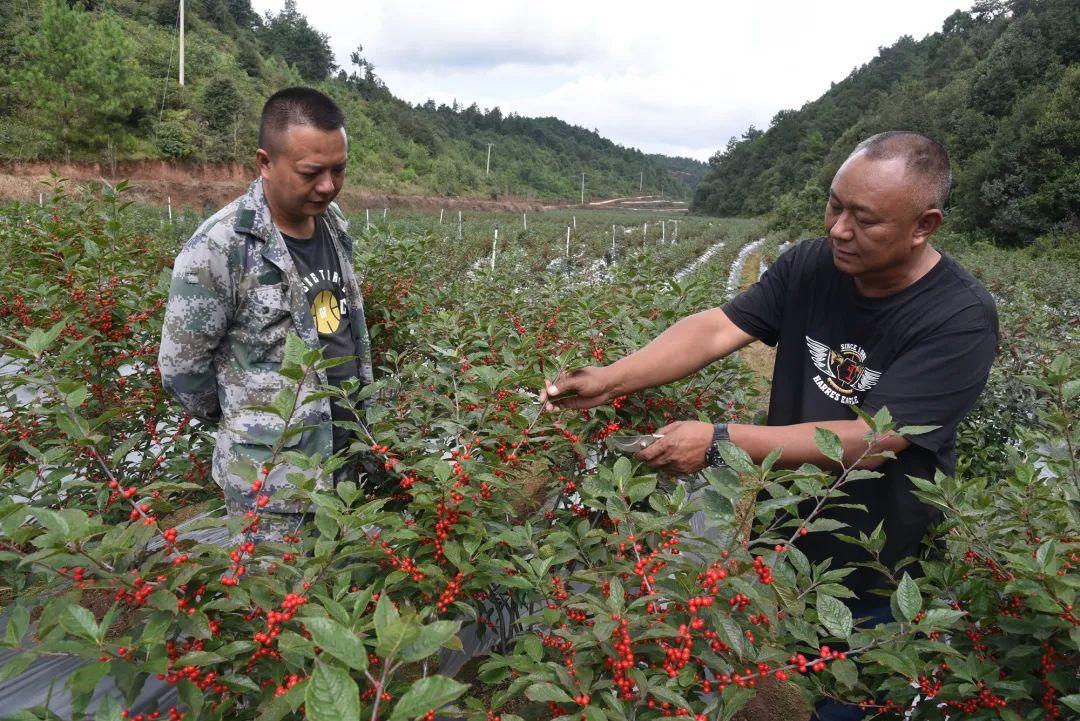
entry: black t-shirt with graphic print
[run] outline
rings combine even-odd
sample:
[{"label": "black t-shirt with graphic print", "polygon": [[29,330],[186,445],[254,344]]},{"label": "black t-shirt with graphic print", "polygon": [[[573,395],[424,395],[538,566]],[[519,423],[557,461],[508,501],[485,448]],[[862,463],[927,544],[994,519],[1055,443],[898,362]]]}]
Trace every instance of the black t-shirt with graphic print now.
[{"label": "black t-shirt with graphic print", "polygon": [[[359,368],[355,358],[357,352],[351,331],[349,309],[340,266],[325,220],[316,218],[314,235],[308,239],[299,239],[282,234],[300,278],[326,358],[355,357],[351,361],[327,369],[327,382],[339,387],[344,380],[358,376]],[[351,432],[334,424],[333,435],[335,453],[347,446],[351,439]],[[338,403],[331,403],[333,421],[356,421],[355,417]]]},{"label": "black t-shirt with graphic print", "polygon": [[[827,238],[802,241],[782,255],[752,287],[723,307],[728,317],[743,331],[777,348],[767,424],[784,425],[816,421],[854,419],[853,404],[872,415],[885,406],[899,425],[939,425],[929,433],[909,437],[910,446],[879,468],[883,478],[850,482],[844,489],[848,496],[838,502],[866,505],[867,513],[856,509],[833,509],[825,515],[850,524],[839,532],[857,537],[859,530],[869,534],[883,521],[886,541],[881,560],[890,569],[905,556],[917,556],[927,527],[940,516],[913,495],[909,476],[932,479],[937,469],[951,475],[956,465],[956,426],[972,408],[984,386],[998,347],[998,319],[992,296],[965,270],[946,254],[924,277],[898,293],[877,299],[858,294],[852,277],[837,270]],[[804,536],[797,544],[813,562],[831,557],[833,568],[871,559],[863,549],[833,538],[831,533],[819,532]],[[858,568],[845,579],[845,585],[866,600],[873,599],[863,591],[884,585],[886,578],[872,569]],[[906,569],[916,576],[917,566]]]}]

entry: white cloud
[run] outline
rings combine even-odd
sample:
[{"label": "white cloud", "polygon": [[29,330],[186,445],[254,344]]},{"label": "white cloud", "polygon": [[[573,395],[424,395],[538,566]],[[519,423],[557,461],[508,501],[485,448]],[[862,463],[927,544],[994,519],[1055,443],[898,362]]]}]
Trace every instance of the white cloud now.
[{"label": "white cloud", "polygon": [[[298,7],[316,27],[329,35],[340,65],[347,68],[349,54],[359,43],[391,90],[405,100],[472,103],[527,115],[551,115],[597,131],[616,142],[651,152],[677,153],[705,159],[752,123],[763,129],[778,110],[802,106],[907,33],[917,39],[937,30],[956,7],[955,0],[912,0],[902,5],[892,0],[834,0],[826,4],[792,0],[761,0],[756,3],[649,2],[525,2],[485,0],[459,3],[375,0],[349,5],[331,0],[298,0]],[[279,10],[284,0],[253,0],[258,11]]]}]

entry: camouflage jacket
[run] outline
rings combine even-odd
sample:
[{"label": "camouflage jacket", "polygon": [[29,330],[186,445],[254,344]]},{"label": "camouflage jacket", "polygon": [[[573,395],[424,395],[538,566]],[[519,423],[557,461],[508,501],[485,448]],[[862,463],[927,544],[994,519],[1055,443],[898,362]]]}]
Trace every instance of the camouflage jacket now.
[{"label": "camouflage jacket", "polygon": [[[237,474],[236,463],[259,467],[270,458],[271,447],[277,442],[285,424],[276,415],[250,407],[269,404],[280,389],[294,384],[279,373],[287,334],[292,330],[311,348],[319,348],[320,342],[300,278],[282,236],[272,222],[260,179],[242,196],[204,222],[182,248],[174,264],[159,353],[159,364],[163,385],[191,415],[218,424],[212,468],[215,481],[224,488],[230,510],[255,502],[249,483]],[[325,214],[341,267],[362,382],[372,382],[369,342],[360,290],[353,269],[353,242],[340,209],[332,203]],[[286,440],[284,449],[330,457],[332,450],[330,399],[305,400],[327,379],[322,372],[300,389],[299,409],[292,424],[313,427]],[[284,464],[273,469],[262,491],[271,494],[287,485],[286,474],[297,469]],[[265,510],[283,513],[305,510],[300,503],[273,500]],[[320,485],[329,487],[331,480],[321,478]]]}]

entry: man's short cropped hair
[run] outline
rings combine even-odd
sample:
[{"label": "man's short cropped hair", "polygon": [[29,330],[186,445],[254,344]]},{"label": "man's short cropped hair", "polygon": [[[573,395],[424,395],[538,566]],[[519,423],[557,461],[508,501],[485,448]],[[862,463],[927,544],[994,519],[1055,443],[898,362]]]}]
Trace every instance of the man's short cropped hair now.
[{"label": "man's short cropped hair", "polygon": [[888,131],[871,136],[859,143],[849,158],[863,151],[868,158],[876,160],[904,158],[906,169],[919,186],[919,203],[925,205],[923,209],[944,209],[952,185],[952,175],[949,157],[944,147],[934,140],[924,135],[909,131]]},{"label": "man's short cropped hair", "polygon": [[343,112],[331,98],[317,90],[305,87],[291,87],[276,92],[266,101],[261,114],[259,130],[259,147],[272,155],[279,137],[292,125],[307,125],[325,131],[332,131],[345,127],[345,117]]}]

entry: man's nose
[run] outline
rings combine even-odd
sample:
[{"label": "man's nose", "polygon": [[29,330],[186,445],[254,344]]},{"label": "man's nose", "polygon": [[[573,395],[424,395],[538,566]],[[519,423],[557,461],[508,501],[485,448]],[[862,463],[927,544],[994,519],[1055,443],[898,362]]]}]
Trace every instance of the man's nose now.
[{"label": "man's nose", "polygon": [[835,222],[829,227],[829,235],[842,239],[849,239],[852,235],[853,228],[852,225],[852,219],[849,213],[845,210],[837,216]]},{"label": "man's nose", "polygon": [[335,188],[332,176],[329,172],[319,175],[315,188],[316,192],[323,195],[327,195],[333,193]]}]

